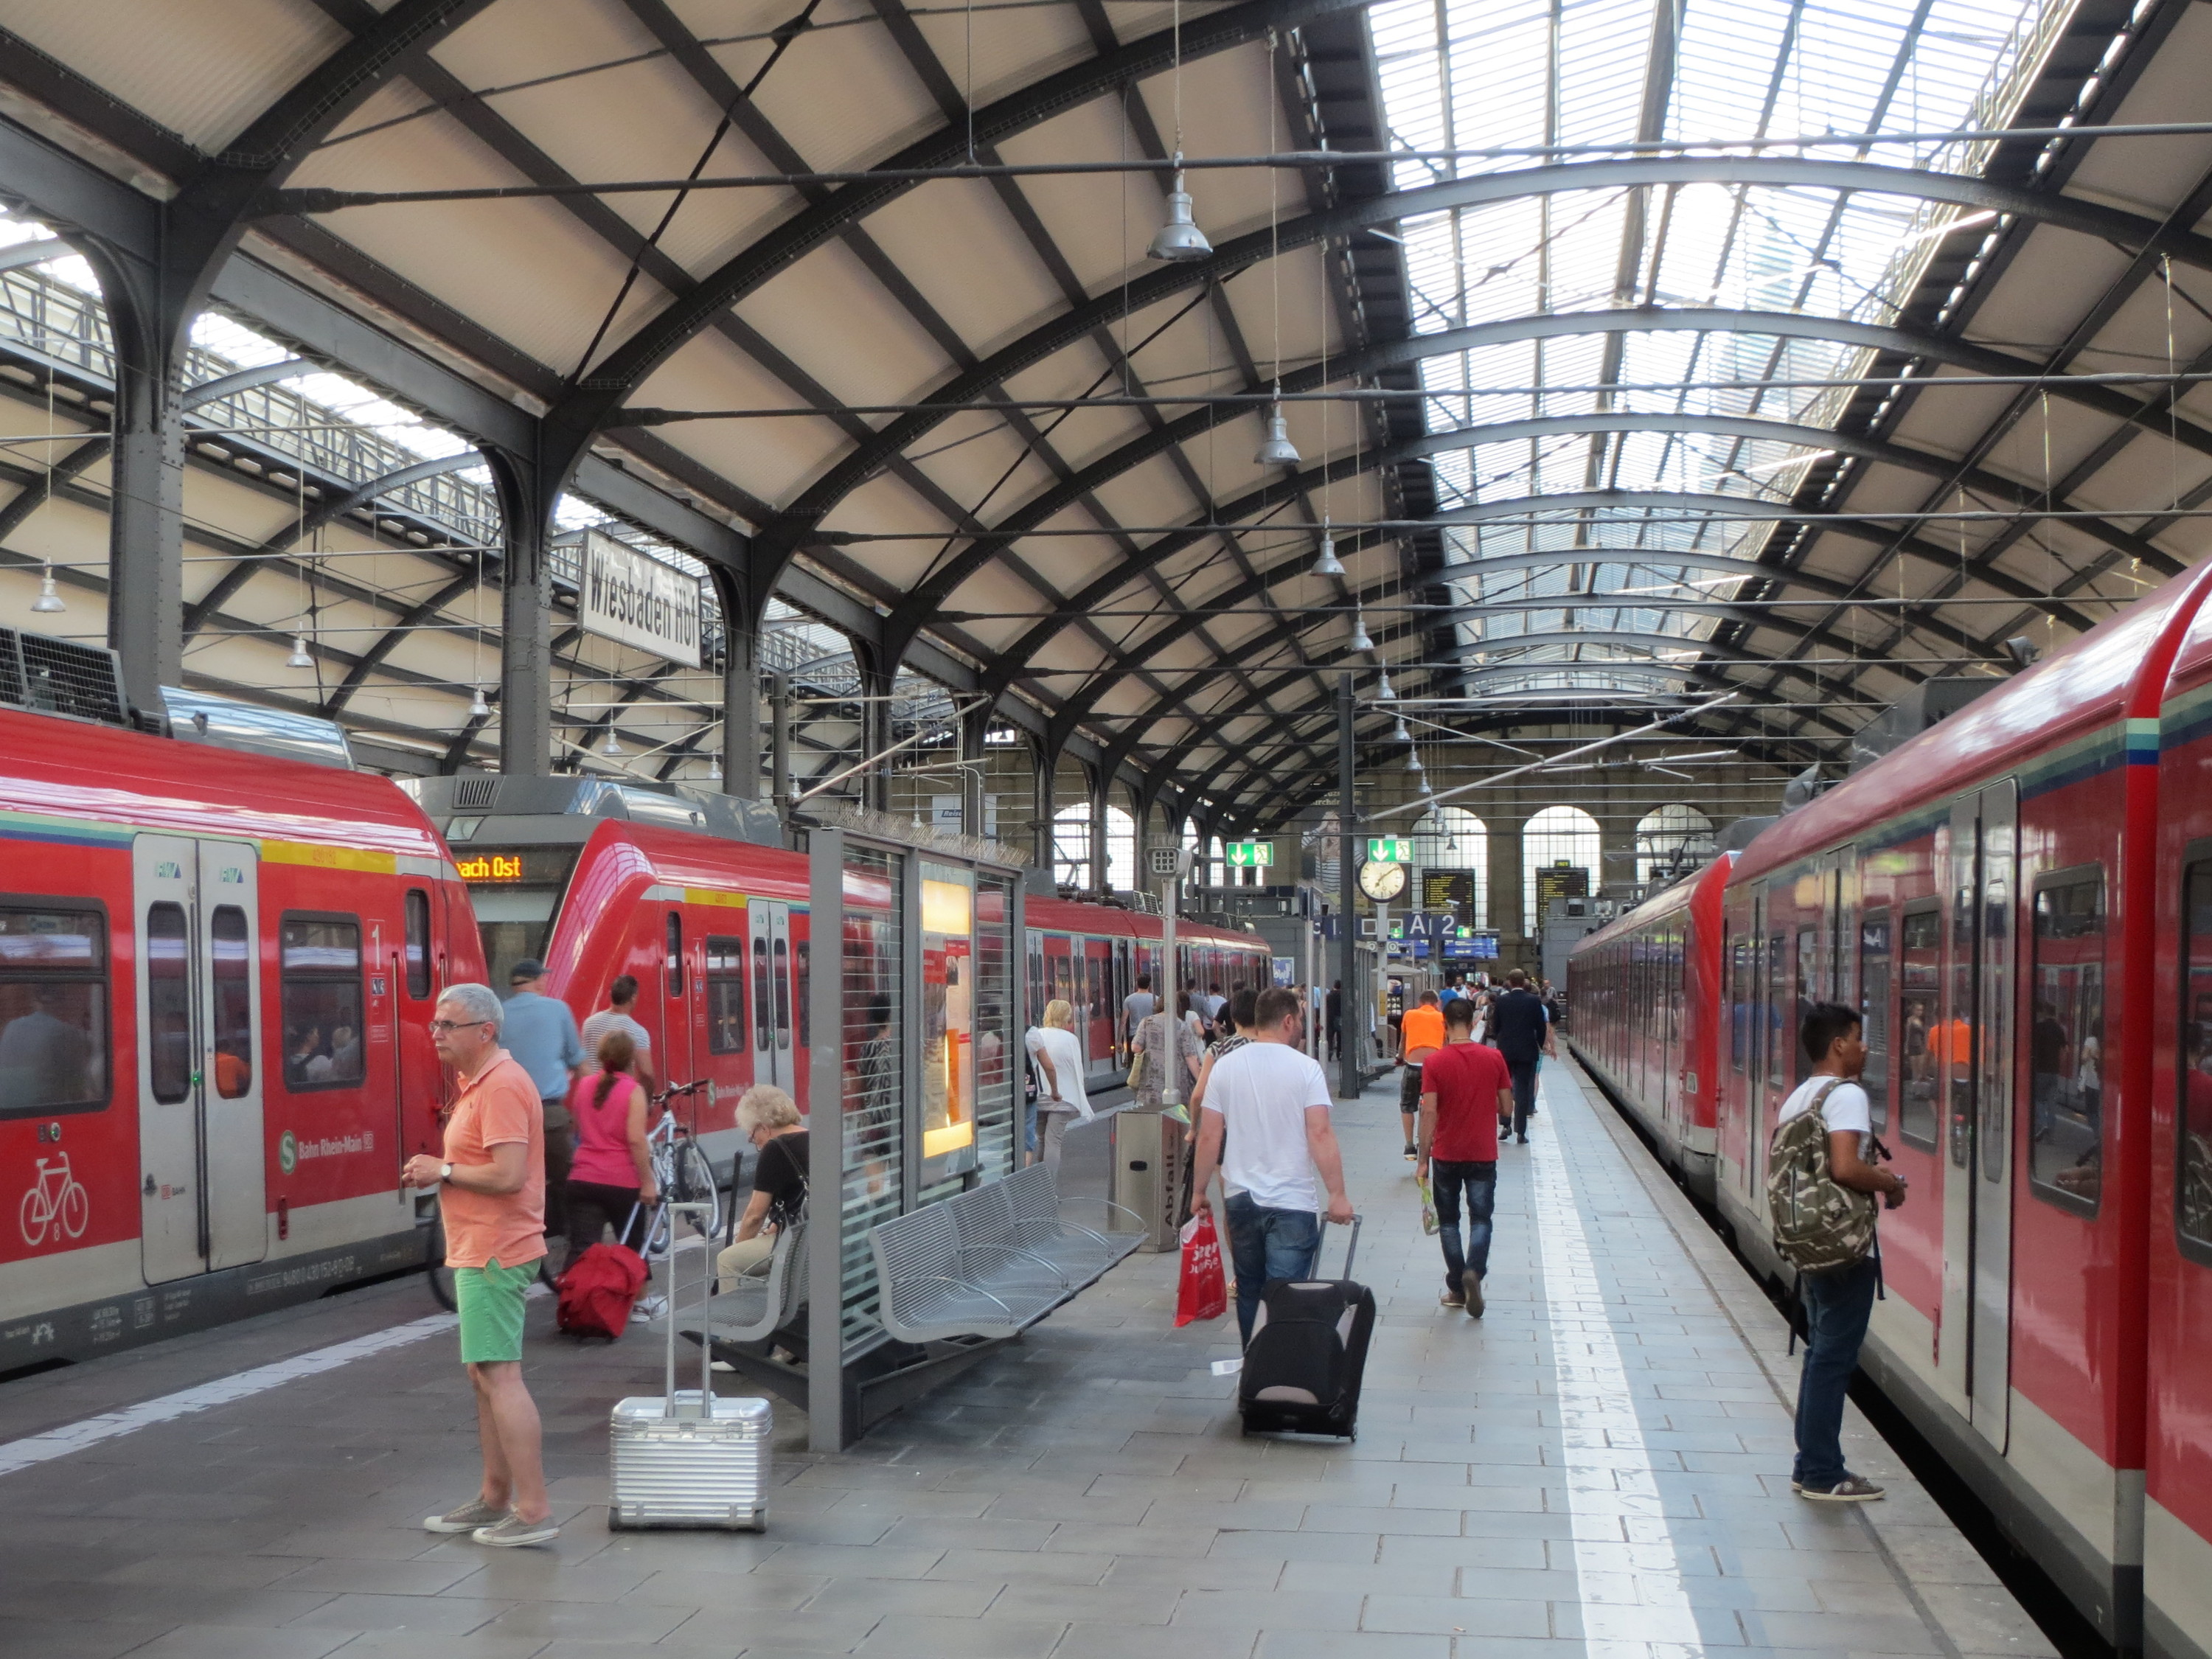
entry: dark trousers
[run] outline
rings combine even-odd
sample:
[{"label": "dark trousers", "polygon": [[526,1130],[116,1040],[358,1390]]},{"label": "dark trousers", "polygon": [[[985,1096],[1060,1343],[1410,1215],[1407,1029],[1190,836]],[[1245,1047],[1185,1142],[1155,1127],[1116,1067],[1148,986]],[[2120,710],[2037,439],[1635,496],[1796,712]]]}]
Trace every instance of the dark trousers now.
[{"label": "dark trousers", "polygon": [[1419,1064],[1407,1064],[1402,1069],[1401,1089],[1401,1115],[1418,1115],[1421,1105],[1423,1066]]},{"label": "dark trousers", "polygon": [[[1445,1262],[1447,1288],[1455,1294],[1462,1291],[1465,1272],[1471,1269],[1478,1281],[1486,1276],[1495,1199],[1497,1164],[1494,1161],[1431,1160],[1431,1194],[1439,1224],[1439,1238]],[[1461,1223],[1461,1202],[1464,1194],[1468,1221],[1463,1244]]]},{"label": "dark trousers", "polygon": [[[544,1235],[550,1240],[568,1235],[567,1191],[574,1151],[574,1129],[564,1103],[547,1103],[547,1121],[544,1133],[545,1176],[544,1209],[545,1216]],[[554,1107],[559,1107],[556,1121]]]},{"label": "dark trousers", "polygon": [[1804,1486],[1825,1488],[1846,1476],[1839,1436],[1848,1384],[1856,1368],[1879,1280],[1878,1263],[1871,1257],[1846,1267],[1802,1274],[1798,1282],[1808,1331],[1796,1417],[1796,1455],[1792,1477]]},{"label": "dark trousers", "polygon": [[1517,1139],[1525,1139],[1527,1120],[1536,1112],[1537,1080],[1540,1060],[1540,1054],[1524,1061],[1508,1060],[1508,1065],[1511,1080],[1513,1101],[1512,1132]]},{"label": "dark trousers", "polygon": [[1310,1277],[1320,1247],[1320,1224],[1316,1212],[1262,1208],[1244,1194],[1229,1195],[1226,1206],[1230,1250],[1237,1280],[1237,1312],[1243,1340],[1248,1344],[1266,1284],[1271,1280]]},{"label": "dark trousers", "polygon": [[581,1181],[568,1181],[564,1188],[568,1261],[575,1261],[586,1249],[601,1242],[605,1230],[611,1226],[617,1231],[617,1241],[633,1249],[641,1249],[649,1216],[638,1206],[639,1188],[635,1186],[626,1188]]}]

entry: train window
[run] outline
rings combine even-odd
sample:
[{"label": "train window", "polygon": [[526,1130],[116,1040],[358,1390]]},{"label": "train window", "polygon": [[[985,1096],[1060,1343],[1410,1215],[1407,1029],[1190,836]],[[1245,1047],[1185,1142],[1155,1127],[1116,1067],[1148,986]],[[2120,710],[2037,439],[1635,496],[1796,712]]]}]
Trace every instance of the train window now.
[{"label": "train window", "polygon": [[1789,1052],[1798,1046],[1787,1027],[1789,1018],[1785,999],[1792,978],[1789,972],[1789,935],[1778,932],[1769,935],[1766,954],[1765,997],[1767,1080],[1770,1085],[1779,1087],[1786,1081]]},{"label": "train window", "polygon": [[1783,1039],[1794,1058],[1794,1083],[1802,1084],[1810,1076],[1811,1060],[1801,1039],[1806,1017],[1820,999],[1816,929],[1804,928],[1798,931],[1796,940],[1794,1012]]},{"label": "train window", "polygon": [[2100,1194],[2106,923],[2102,870],[2062,873],[2039,881],[2035,893],[2031,1057],[2029,1176],[2037,1195],[2060,1206],[2094,1214]]},{"label": "train window", "polygon": [[356,1086],[364,1079],[361,927],[356,917],[287,914],[281,923],[280,949],[283,1081],[288,1088],[301,1091]]},{"label": "train window", "polygon": [[1900,921],[1898,1012],[1894,1042],[1899,1107],[1899,1132],[1905,1141],[1927,1151],[1936,1150],[1938,1128],[1938,1069],[1936,1041],[1941,987],[1941,920],[1934,901],[1905,909]]},{"label": "train window", "polygon": [[787,939],[779,936],[774,942],[775,971],[772,976],[776,1042],[779,1051],[788,1050],[791,1045],[790,967]]},{"label": "train window", "polygon": [[191,1089],[193,1055],[189,929],[184,909],[175,903],[165,902],[151,906],[147,918],[145,961],[148,998],[147,1044],[151,1091],[157,1103],[175,1104],[186,1099]]},{"label": "train window", "polygon": [[797,1002],[797,1043],[802,1051],[811,1048],[811,951],[809,939],[794,940],[793,946],[796,962],[794,994]]},{"label": "train window", "polygon": [[406,995],[411,1000],[427,1000],[432,988],[430,908],[428,893],[419,889],[409,889],[404,895],[404,970]]},{"label": "train window", "polygon": [[766,1051],[771,1045],[773,1035],[771,1019],[766,1017],[770,1007],[769,967],[769,947],[766,936],[754,937],[751,951],[753,972],[753,1006],[756,1011],[754,1042],[757,1049]]},{"label": "train window", "polygon": [[684,983],[683,927],[680,913],[671,911],[667,915],[665,930],[667,992],[672,998],[684,995]]},{"label": "train window", "polygon": [[2177,1225],[2185,1247],[2195,1260],[2212,1266],[2212,861],[2198,861],[2187,866],[2185,878],[2182,1030],[2183,1066],[2180,1076],[2179,1176],[2176,1183]]},{"label": "train window", "polygon": [[1890,913],[1887,908],[1869,908],[1861,920],[1858,979],[1863,1038],[1868,1051],[1862,1080],[1869,1098],[1873,1124],[1877,1132],[1887,1131],[1890,1105],[1891,933]]},{"label": "train window", "polygon": [[73,909],[50,905],[35,908],[0,908],[0,1117],[93,1109],[104,1106],[109,1095],[106,916],[95,908]]},{"label": "train window", "polygon": [[710,1053],[720,1054],[741,1053],[745,1048],[747,1036],[745,986],[747,950],[744,939],[710,935],[705,941],[705,969]]},{"label": "train window", "polygon": [[239,906],[223,905],[214,909],[210,924],[214,1079],[218,1096],[227,1099],[240,1098],[251,1091],[252,1079],[252,940],[245,913]]},{"label": "train window", "polygon": [[1729,933],[1729,1048],[1731,1070],[1741,1074],[1747,1070],[1750,1006],[1753,980],[1751,969],[1752,942],[1741,933]]}]

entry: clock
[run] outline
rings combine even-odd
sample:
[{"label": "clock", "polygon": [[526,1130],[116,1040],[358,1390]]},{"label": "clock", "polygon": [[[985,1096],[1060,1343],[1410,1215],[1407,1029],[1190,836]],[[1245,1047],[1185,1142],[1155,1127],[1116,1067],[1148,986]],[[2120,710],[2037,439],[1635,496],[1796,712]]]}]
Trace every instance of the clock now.
[{"label": "clock", "polygon": [[1362,891],[1372,900],[1382,903],[1394,899],[1403,891],[1407,879],[1406,868],[1402,864],[1371,860],[1362,864],[1358,879]]}]

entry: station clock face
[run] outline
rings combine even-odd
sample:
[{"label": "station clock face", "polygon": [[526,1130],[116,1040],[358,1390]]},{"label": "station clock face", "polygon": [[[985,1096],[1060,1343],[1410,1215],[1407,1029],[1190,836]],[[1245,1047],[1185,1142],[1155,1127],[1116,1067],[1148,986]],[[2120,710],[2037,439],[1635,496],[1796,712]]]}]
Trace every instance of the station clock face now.
[{"label": "station clock face", "polygon": [[1404,890],[1407,878],[1406,868],[1402,864],[1370,860],[1361,866],[1358,880],[1362,891],[1373,901],[1383,902],[1395,898]]}]

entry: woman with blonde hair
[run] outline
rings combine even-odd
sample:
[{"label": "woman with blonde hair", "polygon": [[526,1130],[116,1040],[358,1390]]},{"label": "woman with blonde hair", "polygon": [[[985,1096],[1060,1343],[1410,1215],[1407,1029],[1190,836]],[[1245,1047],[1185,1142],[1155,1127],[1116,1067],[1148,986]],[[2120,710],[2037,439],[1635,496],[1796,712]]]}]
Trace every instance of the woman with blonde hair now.
[{"label": "woman with blonde hair", "polygon": [[746,1091],[735,1107],[738,1127],[758,1152],[752,1192],[731,1244],[716,1258],[717,1276],[720,1283],[763,1270],[775,1248],[775,1234],[803,1214],[809,1190],[810,1139],[799,1109],[789,1093],[772,1085],[757,1085]]},{"label": "woman with blonde hair", "polygon": [[1057,1172],[1065,1137],[1073,1121],[1091,1121],[1093,1116],[1085,1086],[1085,1063],[1074,1030],[1074,1012],[1071,1002],[1057,998],[1046,1005],[1042,1025],[1033,1027],[1026,1035],[1025,1046],[1037,1069],[1040,1095],[1036,1109],[1044,1119],[1040,1158],[1046,1165]]}]

